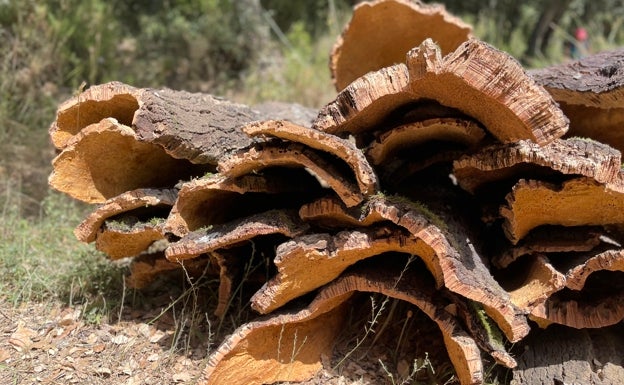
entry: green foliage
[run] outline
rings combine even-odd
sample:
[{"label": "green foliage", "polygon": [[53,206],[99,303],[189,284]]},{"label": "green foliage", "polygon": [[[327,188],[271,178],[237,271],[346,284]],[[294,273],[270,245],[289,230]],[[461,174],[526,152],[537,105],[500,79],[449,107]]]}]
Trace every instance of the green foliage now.
[{"label": "green foliage", "polygon": [[79,222],[83,210],[68,198],[56,193],[51,193],[43,202],[41,215],[37,218],[23,218],[16,209],[15,202],[4,200],[0,220],[0,236],[3,241],[0,245],[0,294],[15,305],[28,301],[57,300],[72,304],[85,304],[91,316],[101,315],[114,306],[116,302],[106,301],[106,298],[120,298],[119,292],[123,285],[119,268],[111,264],[90,246],[79,243],[72,234],[73,229]]}]

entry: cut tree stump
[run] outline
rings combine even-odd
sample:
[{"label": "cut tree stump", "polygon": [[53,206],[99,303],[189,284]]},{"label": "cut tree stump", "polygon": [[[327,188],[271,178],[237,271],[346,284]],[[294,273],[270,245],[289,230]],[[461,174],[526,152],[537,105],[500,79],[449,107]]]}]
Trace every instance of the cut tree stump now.
[{"label": "cut tree stump", "polygon": [[412,48],[418,45],[427,38],[431,38],[439,44],[443,54],[451,53],[462,43],[471,37],[472,27],[446,12],[444,6],[436,4],[426,5],[419,1],[399,0],[377,0],[363,2],[355,5],[351,19],[334,45],[330,57],[330,68],[333,81],[337,91],[341,91],[353,81],[371,71],[375,71],[403,61],[406,53]]},{"label": "cut tree stump", "polygon": [[313,127],[323,131],[341,135],[347,133],[358,135],[382,124],[392,112],[406,105],[421,101],[434,100],[445,106],[457,109],[482,124],[485,129],[500,141],[509,142],[527,139],[543,145],[565,134],[568,128],[568,121],[549,94],[528,75],[514,58],[479,40],[472,39],[464,43],[451,53],[443,57],[439,47],[428,38],[417,48],[412,49],[407,55],[406,65],[400,64],[367,74],[352,83],[339,94],[335,101],[322,108]]},{"label": "cut tree stump", "polygon": [[548,91],[559,104],[570,121],[569,135],[590,138],[612,146],[620,151],[624,151],[624,102],[624,48],[612,51],[604,52],[588,56],[582,59],[543,69],[530,71],[531,76]]},{"label": "cut tree stump", "polygon": [[514,370],[511,385],[538,384],[570,384],[609,385],[620,384],[624,378],[624,372],[621,361],[624,356],[624,331],[621,325],[595,330],[578,330],[554,325],[544,330],[538,329],[532,332],[530,336],[518,345],[518,367]]}]

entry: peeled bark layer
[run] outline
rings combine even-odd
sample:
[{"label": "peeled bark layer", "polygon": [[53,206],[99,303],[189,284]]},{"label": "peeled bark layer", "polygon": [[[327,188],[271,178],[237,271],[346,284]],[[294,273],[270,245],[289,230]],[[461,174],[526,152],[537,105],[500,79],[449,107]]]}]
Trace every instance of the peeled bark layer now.
[{"label": "peeled bark layer", "polygon": [[173,189],[138,189],[121,194],[108,200],[91,213],[74,231],[75,236],[81,241],[87,243],[95,241],[97,232],[101,227],[105,220],[121,214],[134,211],[143,208],[149,208],[148,212],[160,211],[159,208],[169,208],[173,205],[177,198],[177,190]]},{"label": "peeled bark layer", "polygon": [[306,231],[308,226],[300,222],[295,215],[281,210],[272,210],[219,225],[215,225],[206,230],[197,230],[186,235],[180,241],[170,244],[166,250],[166,255],[169,260],[176,261],[191,259],[203,254],[225,248],[230,248],[263,235],[280,234],[290,238],[294,237]]},{"label": "peeled bark layer", "polygon": [[[449,355],[462,384],[480,384],[483,380],[483,370],[478,347],[472,338],[466,333],[452,316],[444,310],[445,303],[434,292],[432,283],[422,279],[420,274],[402,274],[397,270],[382,270],[377,268],[356,270],[342,276],[323,288],[308,307],[296,312],[278,314],[270,317],[263,321],[253,322],[240,328],[212,355],[205,373],[205,384],[216,384],[226,380],[234,383],[267,383],[279,381],[292,381],[291,376],[311,377],[315,372],[299,370],[302,365],[298,357],[289,364],[281,365],[280,346],[290,346],[283,341],[293,341],[293,329],[305,322],[308,340],[319,341],[319,345],[326,345],[326,335],[336,328],[336,323],[321,325],[328,322],[327,318],[322,318],[317,314],[328,314],[332,309],[336,319],[339,312],[345,313],[347,309],[342,305],[355,291],[380,293],[414,304],[438,324],[443,335]],[[251,371],[251,366],[261,360],[265,363],[260,370]],[[320,356],[316,353],[317,366],[316,370],[320,369]],[[298,335],[300,339],[307,335],[299,331]],[[271,364],[272,370],[263,370]]]},{"label": "peeled bark layer", "polygon": [[405,231],[383,227],[373,227],[368,229],[341,232],[333,236],[326,234],[312,234],[299,237],[278,246],[274,262],[279,272],[258,292],[251,298],[252,308],[264,315],[282,306],[291,300],[316,289],[334,280],[350,266],[362,260],[390,252],[404,253],[417,256],[422,259],[435,278],[439,287],[442,283],[442,275],[433,250],[424,242],[411,236]]},{"label": "peeled bark layer", "polygon": [[[498,325],[510,341],[518,341],[530,331],[524,313],[511,303],[508,293],[495,281],[472,242],[471,237],[462,230],[461,225],[453,223],[451,229],[444,223],[452,223],[451,218],[456,215],[452,211],[445,213],[442,219],[425,207],[405,199],[397,198],[372,197],[366,204],[364,210],[356,220],[368,226],[376,222],[389,221],[407,230],[415,238],[421,240],[433,250],[433,258],[428,266],[437,280],[442,282],[450,291],[483,304],[487,313]],[[335,212],[329,213],[324,219],[322,213],[313,213],[318,220],[328,220],[336,216]],[[338,210],[337,205],[331,205],[332,210]],[[351,215],[345,212],[339,215],[345,217]],[[322,210],[323,205],[315,207]]]},{"label": "peeled bark layer", "polygon": [[526,255],[539,254],[544,254],[580,252],[589,251],[596,248],[604,242],[604,230],[598,227],[586,226],[581,226],[565,228],[557,226],[543,226],[533,230],[515,246],[508,248],[492,257],[491,262],[498,268],[505,268],[520,258]]},{"label": "peeled bark layer", "polygon": [[137,221],[136,217],[126,218],[121,217],[119,221],[106,220],[96,235],[95,244],[96,249],[105,253],[113,260],[122,258],[135,256],[147,250],[154,242],[166,239],[163,230],[164,220],[160,220],[153,223]]},{"label": "peeled bark layer", "polygon": [[201,167],[191,165],[188,161],[172,158],[164,149],[157,145],[138,141],[134,131],[129,127],[119,123],[115,120],[108,118],[85,128],[68,142],[65,148],[53,161],[53,171],[49,179],[50,186],[86,203],[103,203],[109,199],[129,191],[141,188],[173,187],[180,178],[187,178],[196,173],[201,172]]},{"label": "peeled bark layer", "polygon": [[462,44],[453,52],[443,57],[439,48],[428,38],[417,48],[410,51],[407,55],[406,65],[401,64],[368,74],[357,80],[342,91],[333,102],[323,108],[314,124],[316,128],[331,133],[348,133],[357,134],[371,129],[388,117],[388,113],[410,103],[421,100],[434,100],[445,106],[457,109],[482,124],[487,131],[504,143],[527,139],[543,145],[565,134],[568,127],[568,121],[549,94],[529,77],[515,59],[485,43],[472,39]]},{"label": "peeled bark layer", "polygon": [[314,149],[326,152],[342,160],[352,169],[361,192],[365,196],[369,196],[375,194],[378,189],[378,184],[377,177],[373,169],[360,149],[350,142],[330,134],[284,121],[263,121],[246,126],[242,129],[245,133],[253,137],[261,135],[274,137],[296,143],[300,143],[308,146]]},{"label": "peeled bark layer", "polygon": [[621,101],[624,96],[624,48],[588,56],[580,60],[530,72],[533,78],[546,89],[561,106],[562,110],[570,118],[570,128],[569,135],[590,138],[600,141],[624,152],[624,132],[621,128],[624,123],[624,108]]},{"label": "peeled bark layer", "polygon": [[402,150],[420,145],[424,145],[428,142],[435,141],[442,141],[454,143],[470,148],[478,144],[485,136],[485,132],[474,122],[465,120],[448,118],[439,118],[421,121],[397,127],[383,133],[370,145],[367,151],[367,155],[376,166],[386,162],[396,154]]},{"label": "peeled bark layer", "polygon": [[364,198],[356,182],[354,177],[326,156],[305,146],[297,144],[286,145],[279,143],[264,143],[238,153],[219,162],[218,169],[222,174],[233,178],[257,172],[269,167],[303,168],[307,169],[332,189],[347,206],[354,206],[360,203]]},{"label": "peeled bark layer", "polygon": [[403,61],[406,53],[427,38],[431,38],[439,44],[444,55],[451,52],[471,37],[472,28],[447,12],[443,6],[437,4],[429,5],[407,0],[378,0],[363,2],[355,6],[352,18],[333,47],[330,58],[330,68],[335,87],[339,91],[345,88],[349,83],[371,71],[377,70]]},{"label": "peeled bark layer", "polygon": [[264,211],[280,207],[287,207],[305,197],[308,191],[320,188],[311,176],[302,178],[302,174],[285,173],[266,173],[262,175],[251,174],[233,178],[219,174],[207,176],[189,181],[181,185],[178,197],[165,224],[165,232],[181,237],[200,228],[222,223]]},{"label": "peeled bark layer", "polygon": [[111,82],[94,86],[61,104],[58,108],[56,118],[49,130],[51,140],[57,149],[64,149],[70,140],[84,128],[108,118],[113,118],[120,124],[131,127],[135,111],[139,109],[139,100],[143,90],[118,82]]},{"label": "peeled bark layer", "polygon": [[621,156],[620,152],[604,144],[589,140],[576,139],[556,140],[545,146],[541,146],[526,140],[508,144],[499,144],[486,147],[474,154],[466,155],[454,162],[453,173],[457,179],[460,186],[473,194],[481,187],[497,181],[512,180],[517,180],[528,177],[535,178],[542,173],[547,180],[549,175],[560,174],[592,178],[601,183],[614,182],[620,172],[621,164]]},{"label": "peeled bark layer", "polygon": [[162,252],[143,254],[133,259],[130,265],[130,275],[126,278],[126,282],[129,287],[137,289],[142,289],[153,283],[157,279],[162,276],[173,272],[184,273],[185,277],[199,277],[204,274],[211,275],[218,275],[218,272],[213,269],[208,258],[199,258],[182,262],[172,262],[168,261]]},{"label": "peeled bark layer", "polygon": [[621,182],[604,185],[587,178],[577,178],[565,182],[560,186],[538,181],[522,180],[515,185],[512,192],[507,195],[507,205],[501,208],[501,213],[505,219],[503,228],[508,239],[515,244],[524,237],[533,229],[539,226],[546,225],[575,226],[620,224],[624,222],[624,196]]}]

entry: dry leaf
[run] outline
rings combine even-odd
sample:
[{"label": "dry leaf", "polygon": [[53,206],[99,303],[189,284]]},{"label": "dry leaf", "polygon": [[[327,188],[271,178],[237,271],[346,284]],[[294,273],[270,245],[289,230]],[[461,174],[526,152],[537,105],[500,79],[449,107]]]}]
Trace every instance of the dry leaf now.
[{"label": "dry leaf", "polygon": [[100,353],[105,350],[106,347],[105,344],[98,344],[94,346],[93,345],[92,351],[96,353]]},{"label": "dry leaf", "polygon": [[154,362],[158,360],[159,359],[159,355],[156,353],[154,353],[150,355],[147,359],[147,361],[152,362]]},{"label": "dry leaf", "polygon": [[111,339],[111,342],[118,345],[122,345],[128,343],[130,340],[130,338],[125,335],[121,334],[119,334]]},{"label": "dry leaf", "polygon": [[33,340],[31,340],[37,336],[37,332],[33,330],[26,327],[22,321],[19,321],[16,331],[11,335],[9,339],[9,343],[14,346],[17,350],[22,351],[28,348],[33,344]]},{"label": "dry leaf", "polygon": [[175,383],[190,382],[192,378],[192,376],[187,372],[181,372],[174,374],[172,378]]},{"label": "dry leaf", "polygon": [[0,349],[0,362],[2,362],[8,360],[10,357],[10,353],[7,351],[3,349]]},{"label": "dry leaf", "polygon": [[96,374],[107,377],[109,377],[112,373],[111,369],[110,369],[106,367],[100,367],[95,370]]}]

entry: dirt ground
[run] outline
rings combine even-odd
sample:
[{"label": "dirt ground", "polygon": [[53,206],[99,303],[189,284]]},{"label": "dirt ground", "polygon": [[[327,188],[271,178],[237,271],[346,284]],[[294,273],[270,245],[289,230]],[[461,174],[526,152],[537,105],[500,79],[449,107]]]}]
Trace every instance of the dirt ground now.
[{"label": "dirt ground", "polygon": [[[7,384],[102,384],[111,385],[196,384],[200,379],[209,354],[231,330],[231,325],[219,329],[215,320],[208,316],[209,308],[197,303],[192,317],[188,311],[189,302],[183,305],[179,291],[161,289],[157,292],[143,293],[147,299],[143,301],[126,300],[126,305],[117,313],[94,319],[88,306],[57,303],[25,303],[17,307],[0,298],[0,382]],[[404,381],[413,369],[412,352],[404,352],[393,362],[391,356],[397,342],[386,338],[375,339],[373,344],[364,345],[354,354],[348,355],[357,339],[361,338],[367,315],[364,308],[361,322],[355,322],[351,330],[347,330],[337,344],[333,358],[324,363],[325,369],[301,385],[432,384],[454,384],[450,364],[441,362],[434,351],[431,366],[425,365],[411,381]],[[441,344],[439,332],[427,323],[420,323],[414,316],[415,327],[410,329],[408,345],[422,352],[424,348]],[[404,327],[403,319],[395,315],[395,319],[385,324],[389,327]],[[382,335],[396,336],[397,330],[387,330]],[[335,369],[331,369],[345,356],[349,357]],[[385,363],[385,370],[379,362]]]}]

